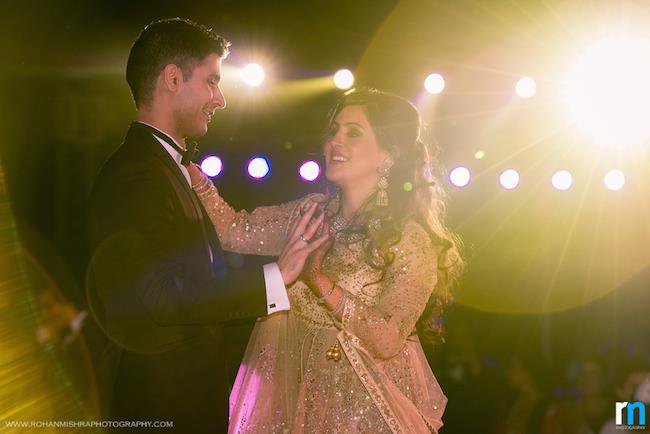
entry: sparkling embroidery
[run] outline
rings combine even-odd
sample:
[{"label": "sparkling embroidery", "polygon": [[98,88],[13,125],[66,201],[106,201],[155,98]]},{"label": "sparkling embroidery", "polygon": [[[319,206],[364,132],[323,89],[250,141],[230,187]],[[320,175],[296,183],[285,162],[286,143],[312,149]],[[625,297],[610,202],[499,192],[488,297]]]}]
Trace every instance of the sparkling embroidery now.
[{"label": "sparkling embroidery", "polygon": [[[299,281],[288,289],[291,310],[285,315],[258,322],[238,376],[243,385],[238,393],[233,392],[235,414],[230,431],[246,433],[307,433],[326,434],[377,433],[381,434],[413,432],[412,426],[419,426],[418,432],[437,432],[446,400],[429,368],[417,338],[411,334],[437,279],[435,254],[425,231],[413,222],[404,229],[402,241],[391,249],[396,259],[381,283],[376,283],[380,274],[363,261],[363,241],[342,243],[337,240],[324,260],[323,271],[346,291],[341,322],[337,321],[304,283]],[[301,207],[306,199],[323,200],[323,196],[315,195],[282,205],[258,208],[252,212],[236,212],[220,197],[216,188],[209,182],[198,194],[212,220],[224,248],[241,253],[276,255],[281,251],[290,223],[299,216]],[[343,350],[339,362],[326,361],[324,355],[337,341]],[[415,411],[404,416],[404,406],[394,400],[400,393]],[[385,384],[376,381],[386,381],[394,385],[390,396],[384,396]]]}]

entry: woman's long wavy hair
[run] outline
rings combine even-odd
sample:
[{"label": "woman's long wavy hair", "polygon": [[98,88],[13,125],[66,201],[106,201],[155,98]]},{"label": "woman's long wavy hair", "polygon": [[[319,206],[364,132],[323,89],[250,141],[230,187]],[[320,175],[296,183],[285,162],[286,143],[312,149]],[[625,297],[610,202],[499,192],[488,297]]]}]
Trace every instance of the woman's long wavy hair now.
[{"label": "woman's long wavy hair", "polygon": [[422,122],[416,107],[404,98],[374,89],[355,89],[345,93],[330,113],[327,131],[331,131],[334,120],[340,111],[346,106],[362,106],[372,127],[380,147],[392,155],[394,162],[388,175],[388,207],[374,207],[376,192],[369,197],[361,208],[354,223],[345,231],[362,233],[366,236],[365,259],[369,266],[382,271],[381,280],[394,258],[389,248],[399,242],[405,224],[411,220],[418,222],[428,233],[437,254],[437,283],[417,324],[417,331],[423,339],[429,342],[443,342],[442,316],[445,306],[452,300],[451,289],[464,266],[461,251],[461,240],[444,225],[446,195],[435,175],[440,172],[435,159],[427,145],[421,139]]}]

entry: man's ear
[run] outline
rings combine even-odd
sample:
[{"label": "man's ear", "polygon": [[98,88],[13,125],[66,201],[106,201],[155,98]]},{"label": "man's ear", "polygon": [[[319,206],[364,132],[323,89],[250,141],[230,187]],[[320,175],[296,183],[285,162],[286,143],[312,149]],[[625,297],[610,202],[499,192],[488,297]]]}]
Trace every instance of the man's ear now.
[{"label": "man's ear", "polygon": [[164,87],[167,91],[173,92],[177,91],[183,78],[183,74],[181,68],[174,64],[167,64],[161,73],[162,77],[162,83]]}]

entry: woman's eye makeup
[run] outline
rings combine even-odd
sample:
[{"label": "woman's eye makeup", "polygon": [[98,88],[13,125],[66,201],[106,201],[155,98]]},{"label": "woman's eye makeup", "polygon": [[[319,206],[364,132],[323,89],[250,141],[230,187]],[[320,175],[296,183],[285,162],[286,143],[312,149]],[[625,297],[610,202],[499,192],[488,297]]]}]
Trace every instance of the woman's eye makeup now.
[{"label": "woman's eye makeup", "polygon": [[350,128],[347,132],[347,136],[351,138],[354,138],[361,137],[362,134],[360,130],[356,128],[352,127],[354,128]]}]

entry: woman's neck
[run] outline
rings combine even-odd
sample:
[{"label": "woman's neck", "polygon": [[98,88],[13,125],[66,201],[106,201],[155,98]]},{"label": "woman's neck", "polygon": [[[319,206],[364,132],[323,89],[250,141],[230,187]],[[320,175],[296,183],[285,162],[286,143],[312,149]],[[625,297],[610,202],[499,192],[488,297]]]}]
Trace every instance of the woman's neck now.
[{"label": "woman's neck", "polygon": [[374,188],[369,189],[367,188],[362,189],[358,188],[347,188],[341,187],[341,193],[340,206],[339,210],[342,217],[347,220],[351,220],[361,207],[370,195],[374,192]]}]

